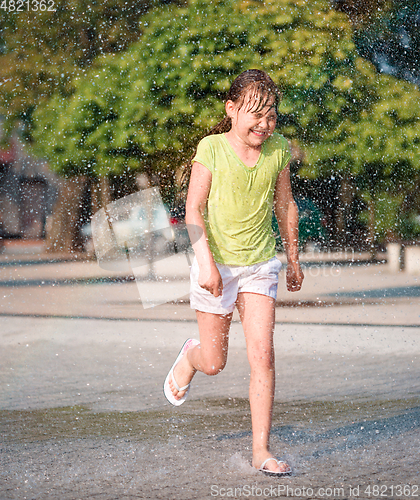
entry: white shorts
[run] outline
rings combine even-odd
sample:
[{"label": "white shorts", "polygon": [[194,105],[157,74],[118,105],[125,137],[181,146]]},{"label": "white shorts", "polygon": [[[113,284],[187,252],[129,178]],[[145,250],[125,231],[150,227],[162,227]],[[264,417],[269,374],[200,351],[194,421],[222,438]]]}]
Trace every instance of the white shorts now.
[{"label": "white shorts", "polygon": [[228,314],[234,311],[237,298],[239,293],[244,292],[254,293],[268,296],[276,299],[277,295],[278,279],[278,274],[281,268],[281,263],[275,256],[270,260],[249,266],[231,266],[215,263],[222,277],[223,285],[223,292],[221,296],[215,297],[208,291],[200,287],[198,283],[199,267],[195,257],[191,268],[190,305],[195,310],[217,314]]}]

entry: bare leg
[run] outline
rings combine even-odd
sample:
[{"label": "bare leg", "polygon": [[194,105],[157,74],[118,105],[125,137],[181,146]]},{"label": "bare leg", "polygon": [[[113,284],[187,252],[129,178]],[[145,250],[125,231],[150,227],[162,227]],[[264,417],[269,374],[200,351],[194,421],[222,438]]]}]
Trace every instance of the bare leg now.
[{"label": "bare leg", "polygon": [[[247,350],[251,370],[249,394],[253,437],[253,466],[259,468],[266,458],[273,457],[269,450],[269,443],[275,387],[275,368],[273,338],[275,319],[274,299],[267,296],[253,293],[240,293],[238,296],[237,305],[246,338]],[[278,472],[288,469],[285,465],[277,466],[274,461],[269,461],[265,466],[269,471]]]},{"label": "bare leg", "polygon": [[[233,314],[221,315],[196,311],[200,337],[200,345],[189,349],[174,368],[174,377],[180,388],[190,383],[196,371],[200,371],[208,375],[215,375],[222,371],[226,363],[228,347],[228,336],[232,315]],[[170,388],[176,399],[181,399],[186,391],[179,391],[178,392],[171,378],[169,384]]]}]

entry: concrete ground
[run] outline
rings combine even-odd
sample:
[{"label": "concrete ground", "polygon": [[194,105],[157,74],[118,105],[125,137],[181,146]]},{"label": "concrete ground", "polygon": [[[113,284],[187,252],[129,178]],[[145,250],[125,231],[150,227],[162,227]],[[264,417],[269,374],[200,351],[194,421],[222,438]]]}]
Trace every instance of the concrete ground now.
[{"label": "concrete ground", "polygon": [[[195,320],[195,313],[188,306],[189,278],[189,259],[184,254],[172,255],[155,263],[154,270],[159,279],[155,281],[147,280],[148,266],[141,262],[134,269],[117,264],[100,267],[95,260],[55,260],[46,254],[5,253],[0,259],[0,314],[35,315],[45,317],[67,317],[121,319],[174,319]],[[285,285],[285,271],[281,271],[278,295],[277,320],[286,323],[401,325],[420,326],[420,275],[410,275],[404,272],[390,273],[386,264],[369,263],[367,254],[307,254],[302,256],[305,278],[302,290],[296,293],[287,292]],[[160,307],[150,307],[157,302]]]},{"label": "concrete ground", "polygon": [[[160,281],[146,281],[147,266],[137,266],[137,281],[115,269],[109,272],[91,261],[52,259],[39,252],[4,253],[0,267],[0,416],[1,422],[0,499],[132,499],[289,498],[415,498],[419,496],[420,448],[420,292],[419,276],[388,272],[386,264],[359,264],[367,256],[356,256],[351,263],[348,256],[306,256],[305,281],[302,292],[291,294],[279,286],[276,331],[276,389],[271,449],[293,465],[293,476],[279,480],[264,476],[251,468],[250,418],[247,397],[249,370],[240,322],[232,323],[228,367],[216,377],[195,376],[189,400],[180,408],[171,408],[162,395],[162,382],[185,337],[199,337],[193,314],[188,305],[188,263],[185,256],[174,256],[155,265]],[[162,305],[150,307],[156,301]]]}]

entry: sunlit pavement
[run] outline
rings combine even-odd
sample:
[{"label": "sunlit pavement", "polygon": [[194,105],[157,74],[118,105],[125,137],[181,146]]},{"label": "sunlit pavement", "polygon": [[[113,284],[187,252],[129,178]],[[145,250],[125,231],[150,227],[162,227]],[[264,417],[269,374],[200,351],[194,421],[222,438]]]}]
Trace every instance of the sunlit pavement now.
[{"label": "sunlit pavement", "polygon": [[[194,316],[187,303],[169,304],[143,309],[135,281],[122,281],[120,274],[103,271],[93,262],[20,263],[5,257],[1,272],[0,398],[2,438],[0,498],[84,499],[139,498],[189,499],[235,497],[229,488],[237,488],[236,497],[376,498],[377,487],[388,497],[416,498],[420,464],[420,369],[419,290],[418,277],[389,273],[385,265],[307,267],[305,285],[299,294],[287,293],[283,284],[279,291],[275,337],[276,349],[276,388],[272,445],[273,451],[293,464],[294,476],[279,481],[260,475],[250,467],[250,423],[247,399],[249,371],[240,323],[232,325],[228,366],[218,377],[196,376],[188,402],[178,409],[170,408],[162,393],[162,382],[185,337],[198,337]],[[188,265],[184,268],[177,262],[169,262],[171,282],[187,285]],[[165,283],[150,282],[155,294],[165,294]],[[397,485],[408,487],[398,496]]]},{"label": "sunlit pavement", "polygon": [[[154,271],[161,279],[157,281],[147,281],[148,266],[137,268],[136,281],[133,274],[122,274],[117,268],[111,271],[103,269],[94,261],[78,260],[63,260],[51,261],[51,256],[39,253],[34,255],[18,254],[4,254],[0,260],[0,314],[6,314],[49,317],[67,317],[125,319],[155,319],[166,320],[195,319],[195,314],[189,307],[188,301],[189,279],[189,259],[183,254],[174,255],[154,263]],[[366,255],[337,256],[333,261],[329,253],[324,258],[329,259],[329,264],[323,265],[319,254],[302,255],[305,277],[302,291],[295,293],[287,292],[285,285],[285,271],[281,271],[277,302],[277,321],[287,323],[401,325],[420,326],[420,275],[410,275],[406,273],[390,273],[386,264],[361,264],[359,259],[366,259]],[[140,302],[142,298],[155,298],[163,303],[157,307],[150,307]]]}]

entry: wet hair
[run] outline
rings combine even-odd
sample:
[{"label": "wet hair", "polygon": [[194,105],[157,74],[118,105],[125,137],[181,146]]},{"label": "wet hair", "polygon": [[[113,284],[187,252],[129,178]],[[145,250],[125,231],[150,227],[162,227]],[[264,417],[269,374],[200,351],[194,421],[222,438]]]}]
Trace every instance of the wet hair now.
[{"label": "wet hair", "polygon": [[[264,108],[274,99],[272,106],[277,111],[278,106],[282,96],[277,86],[267,73],[263,71],[255,69],[250,69],[240,74],[233,82],[228,92],[225,97],[225,102],[230,101],[234,102],[238,107],[238,109],[242,108],[245,104],[250,106],[250,110],[255,113],[259,112]],[[230,117],[226,116],[206,134],[203,137],[210,135],[228,132],[231,128],[231,121]],[[249,101],[245,102],[245,97],[249,97]]]},{"label": "wet hair", "polygon": [[[256,69],[251,69],[245,71],[236,77],[224,98],[224,102],[231,101],[237,105],[238,109],[245,105],[249,106],[252,112],[257,113],[269,105],[277,111],[282,95],[277,86],[266,72]],[[202,138],[211,135],[229,132],[231,128],[231,117],[225,116],[222,120],[207,132]],[[192,167],[192,160],[195,155],[195,151],[194,154],[190,159],[183,173],[181,180],[181,190],[187,189]],[[244,100],[249,97],[246,102]]]}]

